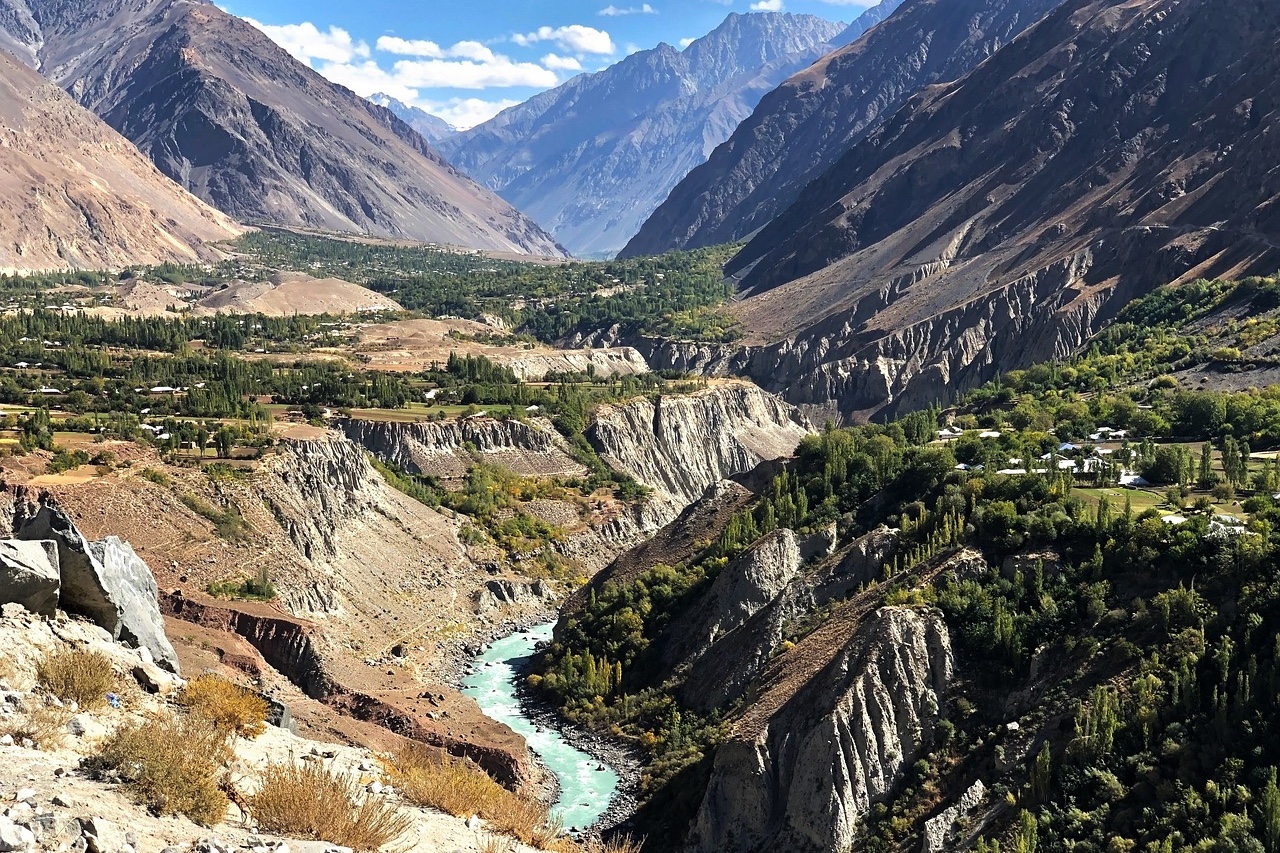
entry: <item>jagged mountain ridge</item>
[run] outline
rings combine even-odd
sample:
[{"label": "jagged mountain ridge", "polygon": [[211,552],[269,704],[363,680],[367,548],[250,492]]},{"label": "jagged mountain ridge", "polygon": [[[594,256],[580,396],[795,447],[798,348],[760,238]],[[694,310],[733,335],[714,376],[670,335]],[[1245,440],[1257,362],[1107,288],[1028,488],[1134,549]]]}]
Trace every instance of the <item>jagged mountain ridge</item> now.
[{"label": "jagged mountain ridge", "polygon": [[1280,265],[1276,200],[1280,187],[1275,39],[1280,32],[1280,10],[1259,0],[1224,10],[1204,0],[1071,0],[962,79],[920,93],[872,137],[856,146],[730,262],[729,272],[743,277],[748,297],[733,307],[748,333],[746,346],[715,349],[668,346],[665,354],[645,353],[651,365],[746,373],[795,402],[847,419],[926,406],[1013,368],[1070,355],[1131,300],[1161,284],[1200,277],[1230,277],[1272,272]]},{"label": "jagged mountain ridge", "polygon": [[[629,257],[736,241],[750,236],[793,202],[808,183],[819,177],[853,145],[885,122],[907,99],[926,86],[962,76],[1052,9],[1061,0],[910,0],[863,38],[828,55],[791,78],[763,98],[757,108],[711,156],[682,180],[626,246],[622,254]],[[862,16],[880,12],[886,3]]]},{"label": "jagged mountain ridge", "polygon": [[0,271],[119,268],[133,263],[192,262],[215,259],[219,254],[205,244],[239,235],[240,227],[166,178],[130,143],[56,87],[0,49],[0,234]]},{"label": "jagged mountain ridge", "polygon": [[375,93],[367,99],[374,104],[388,109],[408,124],[429,142],[433,144],[458,132],[453,126],[443,119],[417,107],[410,105],[383,93]]},{"label": "jagged mountain ridge", "polygon": [[55,0],[0,0],[0,25],[6,29],[5,41],[38,69],[131,140],[166,173],[200,197],[239,219],[541,255],[561,255],[553,240],[519,212],[454,169],[402,120],[324,78],[293,58],[260,31],[205,0],[94,0],[87,4],[60,3]]},{"label": "jagged mountain ridge", "polygon": [[563,244],[577,254],[611,253],[621,248],[675,184],[725,139],[767,91],[826,52],[847,27],[810,16],[767,13],[729,16],[722,25],[681,52],[667,44],[632,55],[606,70],[581,76],[505,111],[490,121],[441,142],[441,149],[456,165],[550,229]]}]

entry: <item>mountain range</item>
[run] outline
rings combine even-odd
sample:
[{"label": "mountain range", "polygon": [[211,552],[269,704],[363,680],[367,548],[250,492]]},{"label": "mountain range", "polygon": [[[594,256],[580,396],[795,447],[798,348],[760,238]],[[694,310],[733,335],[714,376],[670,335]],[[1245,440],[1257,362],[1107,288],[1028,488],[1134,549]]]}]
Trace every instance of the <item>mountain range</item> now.
[{"label": "mountain range", "polygon": [[410,105],[383,93],[375,93],[367,99],[373,103],[388,109],[420,134],[428,142],[435,143],[457,133],[457,129],[444,120],[420,108]]},{"label": "mountain range", "polygon": [[731,134],[766,92],[831,49],[847,31],[853,38],[860,30],[804,14],[731,14],[718,28],[681,51],[667,44],[633,54],[602,72],[581,75],[504,112],[484,124],[440,141],[441,150],[453,163],[549,229],[561,243],[578,255],[610,254],[621,249],[673,186]]},{"label": "mountain range", "polygon": [[218,253],[206,244],[234,237],[242,231],[233,221],[175,185],[127,141],[64,92],[0,50],[0,235],[0,272],[69,268],[97,269],[169,262],[189,263],[216,259]]},{"label": "mountain range", "polygon": [[91,3],[68,3],[57,0],[0,0],[0,43],[56,83],[139,147],[163,172],[212,205],[241,220],[543,255],[562,255],[554,240],[519,212],[451,167],[420,135],[392,113],[327,80],[291,56],[256,28],[205,0],[97,0]]},{"label": "mountain range", "polygon": [[1058,4],[1059,0],[909,0],[873,32],[822,58],[766,95],[754,111],[710,157],[682,180],[626,246],[624,257],[738,241],[752,234],[793,202],[806,185],[831,167],[847,150],[890,118],[905,101],[925,86],[956,79],[980,63]]},{"label": "mountain range", "polygon": [[963,77],[921,90],[871,135],[854,145],[730,261],[726,271],[740,280],[745,298],[733,308],[747,334],[747,346],[715,353],[671,350],[675,362],[747,373],[795,401],[852,418],[925,406],[1017,367],[1073,353],[1132,299],[1162,284],[1195,278],[1271,272],[1280,267],[1280,152],[1276,137],[1280,66],[1272,46],[1280,34],[1280,9],[1262,0],[1224,6],[1204,0],[1069,0]]}]

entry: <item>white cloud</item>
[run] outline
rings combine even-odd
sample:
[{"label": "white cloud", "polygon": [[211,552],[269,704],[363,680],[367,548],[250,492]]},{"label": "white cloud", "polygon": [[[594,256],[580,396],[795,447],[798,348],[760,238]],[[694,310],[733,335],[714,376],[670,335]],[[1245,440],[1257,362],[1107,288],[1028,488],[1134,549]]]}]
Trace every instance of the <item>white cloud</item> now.
[{"label": "white cloud", "polygon": [[557,28],[543,26],[533,33],[512,35],[511,40],[518,45],[527,46],[540,42],[552,42],[566,52],[581,54],[611,55],[615,52],[616,48],[611,37],[607,32],[591,27],[576,24]]},{"label": "white cloud", "polygon": [[284,25],[267,25],[250,18],[245,18],[249,23],[260,30],[296,58],[309,64],[313,59],[329,62],[347,63],[359,58],[370,57],[370,50],[366,42],[354,40],[346,30],[332,26],[323,32],[310,22]]},{"label": "white cloud", "polygon": [[611,17],[625,16],[639,14],[658,14],[657,10],[647,2],[639,6],[621,7],[610,5],[599,11],[597,15]]},{"label": "white cloud", "polygon": [[520,101],[507,99],[492,101],[475,98],[459,98],[438,102],[429,102],[419,103],[418,106],[443,119],[459,130],[467,130],[492,118],[505,109],[518,105]]},{"label": "white cloud", "polygon": [[554,54],[548,54],[541,59],[541,64],[545,67],[552,70],[578,72],[582,71],[583,67],[579,61],[573,57],[567,57]]},{"label": "white cloud", "polygon": [[768,11],[772,12],[781,11],[784,7],[783,0],[758,0],[760,1],[751,3],[750,8],[753,11]]},{"label": "white cloud", "polygon": [[444,50],[436,43],[428,40],[408,40],[392,36],[380,36],[376,42],[376,48],[380,51],[394,54],[434,58],[444,58]]},{"label": "white cloud", "polygon": [[560,77],[553,71],[531,62],[516,62],[505,56],[497,55],[489,62],[434,60],[402,60],[395,63],[392,70],[395,78],[412,87],[435,88],[483,89],[494,87],[527,87],[548,88],[558,85]]}]

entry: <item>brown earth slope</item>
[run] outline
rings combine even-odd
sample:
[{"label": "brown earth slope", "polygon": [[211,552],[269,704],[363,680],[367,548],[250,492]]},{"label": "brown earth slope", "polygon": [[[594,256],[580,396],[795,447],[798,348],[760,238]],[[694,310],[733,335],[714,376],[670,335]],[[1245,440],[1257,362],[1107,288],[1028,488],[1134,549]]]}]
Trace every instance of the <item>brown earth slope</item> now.
[{"label": "brown earth slope", "polygon": [[166,173],[205,200],[240,219],[540,255],[563,255],[549,235],[492,193],[478,186],[447,164],[418,133],[390,112],[329,81],[293,58],[256,28],[203,0],[89,0],[75,4],[48,0],[0,0],[0,24],[4,42],[131,140]]},{"label": "brown earth slope", "polygon": [[113,268],[135,263],[192,262],[215,258],[217,253],[204,244],[240,234],[240,227],[166,178],[126,140],[56,87],[0,50],[0,236],[0,271],[27,271],[78,268]]}]

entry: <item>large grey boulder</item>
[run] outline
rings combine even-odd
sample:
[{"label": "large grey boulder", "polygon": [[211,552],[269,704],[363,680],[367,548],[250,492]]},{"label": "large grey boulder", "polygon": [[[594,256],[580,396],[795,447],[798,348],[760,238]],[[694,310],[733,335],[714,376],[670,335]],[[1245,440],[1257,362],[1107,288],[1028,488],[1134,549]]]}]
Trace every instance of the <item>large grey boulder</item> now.
[{"label": "large grey boulder", "polygon": [[166,637],[158,603],[158,589],[150,569],[128,544],[113,535],[96,542],[88,541],[65,513],[56,507],[44,503],[32,516],[17,519],[15,537],[22,540],[50,540],[56,544],[61,582],[61,608],[67,612],[82,615],[106,630],[117,640],[123,640],[150,651],[156,663],[176,674],[179,670],[176,653]]},{"label": "large grey boulder", "polygon": [[17,603],[29,611],[45,616],[53,616],[58,605],[60,590],[60,574],[57,547],[53,541],[26,541],[0,540],[0,604]]}]

